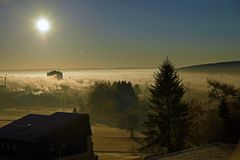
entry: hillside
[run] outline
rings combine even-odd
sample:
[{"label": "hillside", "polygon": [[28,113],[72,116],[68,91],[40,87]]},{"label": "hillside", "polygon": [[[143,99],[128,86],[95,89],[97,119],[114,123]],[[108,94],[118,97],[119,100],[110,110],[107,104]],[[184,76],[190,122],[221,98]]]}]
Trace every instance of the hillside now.
[{"label": "hillside", "polygon": [[179,71],[188,72],[194,72],[211,73],[223,73],[234,74],[238,74],[240,71],[240,61],[230,61],[228,62],[221,62],[215,63],[203,64],[190,66],[184,67],[182,67],[178,69]]},{"label": "hillside", "polygon": [[[233,152],[235,147],[234,145],[218,143],[214,143],[216,144],[211,144],[186,150],[178,152],[165,155],[161,156],[153,156],[145,159],[148,160],[228,160],[226,159],[233,160],[237,160],[239,157],[239,155],[234,156],[235,158],[232,157]],[[237,152],[238,152],[238,150],[234,151]]]}]

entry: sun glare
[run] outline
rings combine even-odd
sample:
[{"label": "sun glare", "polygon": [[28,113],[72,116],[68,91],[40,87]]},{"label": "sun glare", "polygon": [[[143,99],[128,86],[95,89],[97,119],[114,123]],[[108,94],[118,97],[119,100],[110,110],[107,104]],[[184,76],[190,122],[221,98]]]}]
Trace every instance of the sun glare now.
[{"label": "sun glare", "polygon": [[44,33],[49,31],[50,29],[50,24],[48,20],[44,18],[41,18],[37,20],[36,23],[36,27],[40,33],[41,32]]}]

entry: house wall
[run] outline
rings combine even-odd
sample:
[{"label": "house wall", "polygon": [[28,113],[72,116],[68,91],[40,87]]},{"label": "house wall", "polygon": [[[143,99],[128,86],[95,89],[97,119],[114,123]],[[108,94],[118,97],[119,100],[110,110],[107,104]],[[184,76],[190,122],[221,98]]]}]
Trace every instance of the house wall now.
[{"label": "house wall", "polygon": [[55,159],[59,157],[65,157],[74,158],[77,156],[79,159],[79,156],[87,160],[89,160],[93,153],[92,139],[91,136],[84,135],[81,129],[81,127],[75,127],[82,122],[75,121],[73,123],[61,128],[60,130],[57,130],[43,139],[38,145],[37,143],[37,159]]},{"label": "house wall", "polygon": [[34,157],[36,152],[35,151],[35,144],[30,142],[19,141],[4,139],[0,139],[0,160],[5,159],[12,159],[12,160],[16,159],[33,160],[33,156]]},{"label": "house wall", "polygon": [[[81,153],[83,154],[79,154],[70,156],[62,157],[61,160],[91,160],[91,156],[90,158],[88,153]],[[58,159],[53,159],[56,160],[60,160]]]},{"label": "house wall", "polygon": [[[61,160],[92,160],[93,152],[92,139],[90,135],[87,139],[88,139],[88,147],[87,152],[78,154],[71,155],[69,156],[65,156],[61,157]],[[59,160],[59,158],[55,159],[53,160]]]}]

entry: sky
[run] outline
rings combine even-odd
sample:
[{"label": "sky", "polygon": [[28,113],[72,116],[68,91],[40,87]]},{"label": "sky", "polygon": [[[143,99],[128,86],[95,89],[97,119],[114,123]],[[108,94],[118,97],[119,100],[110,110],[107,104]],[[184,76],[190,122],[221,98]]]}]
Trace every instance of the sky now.
[{"label": "sky", "polygon": [[[237,60],[240,60],[240,0],[0,0],[0,70],[11,69],[42,69],[53,68],[57,69],[70,68],[155,68],[162,62],[165,57],[169,57],[177,67],[213,62]],[[45,17],[50,22],[51,28],[49,32],[44,34],[39,32],[35,27],[36,20],[41,17]]]}]

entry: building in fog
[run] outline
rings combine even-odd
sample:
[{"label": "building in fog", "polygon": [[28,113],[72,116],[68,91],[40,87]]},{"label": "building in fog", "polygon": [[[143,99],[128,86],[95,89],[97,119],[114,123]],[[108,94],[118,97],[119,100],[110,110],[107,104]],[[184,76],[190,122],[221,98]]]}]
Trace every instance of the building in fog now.
[{"label": "building in fog", "polygon": [[63,79],[63,73],[59,71],[55,70],[49,72],[48,71],[47,76],[53,76],[57,78],[59,80]]},{"label": "building in fog", "polygon": [[92,133],[89,120],[89,114],[67,113],[58,112],[51,115],[44,115],[30,114],[15,121],[1,128],[0,129],[0,159],[3,160],[7,159],[16,160],[48,160],[53,159],[76,160],[92,160],[94,156],[93,152]]}]

